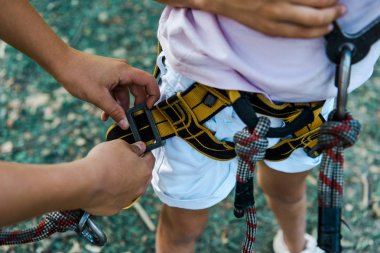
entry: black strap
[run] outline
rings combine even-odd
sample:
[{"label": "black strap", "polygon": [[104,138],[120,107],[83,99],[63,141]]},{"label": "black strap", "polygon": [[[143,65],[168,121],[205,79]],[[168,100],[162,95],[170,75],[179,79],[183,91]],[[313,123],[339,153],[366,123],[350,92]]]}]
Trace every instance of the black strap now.
[{"label": "black strap", "polygon": [[348,34],[342,31],[337,22],[334,23],[334,27],[333,31],[325,36],[326,42],[327,40],[326,51],[327,55],[332,62],[339,65],[340,57],[340,52],[343,45],[347,45],[351,47],[353,52],[352,59],[352,65],[362,60],[368,53],[372,45],[380,39],[380,16],[377,18],[357,33],[353,34]]},{"label": "black strap", "polygon": [[[229,97],[228,91],[220,90],[199,84],[195,84],[188,89],[171,97],[155,106],[151,111],[143,106],[138,106],[127,112],[130,125],[129,130],[123,130],[114,124],[107,133],[107,141],[120,138],[130,143],[140,140],[147,144],[147,150],[151,150],[162,145],[164,140],[174,136],[179,136],[194,148],[206,156],[219,160],[228,160],[235,157],[234,143],[217,140],[212,132],[203,125],[208,119],[227,106],[233,105],[240,118],[251,128],[256,125],[257,117],[255,112],[283,119],[286,124],[285,128],[272,128],[267,137],[287,137],[269,150],[265,158],[269,160],[281,160],[287,158],[295,148],[300,147],[311,149],[316,141],[317,135],[309,135],[310,130],[317,130],[323,121],[313,121],[318,115],[323,102],[303,103],[288,103],[281,105],[274,105],[259,95],[243,93],[244,98],[240,99],[242,93],[233,93],[238,96],[233,99]],[[291,135],[295,138],[287,138]]]},{"label": "black strap", "polygon": [[[270,128],[266,136],[270,138],[275,137],[279,137],[279,138],[291,135],[296,132],[302,128],[306,125],[312,123],[314,119],[313,111],[309,108],[305,107],[301,114],[293,121],[286,125],[286,127],[274,128]],[[242,93],[242,95],[233,105],[235,111],[243,122],[246,124],[251,131],[255,128],[258,122],[258,118],[255,111],[250,102],[249,97],[246,93]]]},{"label": "black strap", "polygon": [[318,210],[318,237],[317,242],[318,240],[318,246],[329,253],[338,253],[342,251],[342,248],[340,243],[341,237],[341,208],[329,207],[320,208]]}]

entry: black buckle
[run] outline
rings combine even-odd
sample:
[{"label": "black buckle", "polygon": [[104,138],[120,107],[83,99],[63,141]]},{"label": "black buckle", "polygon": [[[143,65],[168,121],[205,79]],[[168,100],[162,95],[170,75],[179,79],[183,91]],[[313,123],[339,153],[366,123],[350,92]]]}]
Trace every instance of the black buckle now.
[{"label": "black buckle", "polygon": [[126,113],[127,118],[129,122],[130,128],[134,137],[135,141],[142,141],[142,139],[138,130],[134,117],[136,113],[142,111],[145,115],[149,123],[149,125],[154,137],[154,143],[148,145],[147,143],[146,152],[148,152],[163,145],[163,142],[160,135],[152,114],[145,104],[141,104],[129,109]]}]

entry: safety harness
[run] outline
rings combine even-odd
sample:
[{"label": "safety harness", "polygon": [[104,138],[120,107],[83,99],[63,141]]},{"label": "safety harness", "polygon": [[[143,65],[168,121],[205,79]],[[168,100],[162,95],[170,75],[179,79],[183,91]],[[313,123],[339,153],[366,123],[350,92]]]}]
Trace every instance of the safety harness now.
[{"label": "safety harness", "polygon": [[360,61],[368,54],[372,44],[376,42],[380,37],[380,16],[356,34],[345,34],[335,22],[332,32],[325,37],[327,42],[326,49],[327,55],[332,62],[336,64],[336,73],[335,84],[338,88],[337,103],[336,110],[331,113],[328,120],[321,128],[317,146],[313,149],[323,150],[322,163],[321,161],[318,187],[318,237],[317,241],[319,247],[329,253],[337,253],[342,251],[341,242],[341,216],[343,193],[343,149],[353,145],[356,140],[360,130],[360,124],[346,111],[347,99],[347,92],[350,81],[351,65]]},{"label": "safety harness", "polygon": [[[326,123],[320,113],[324,101],[308,103],[288,103],[277,105],[272,103],[262,95],[229,90],[220,90],[196,83],[184,92],[180,92],[166,100],[161,102],[150,110],[144,105],[137,106],[126,112],[131,127],[126,131],[115,125],[111,126],[107,132],[107,140],[120,138],[128,142],[145,141],[148,151],[163,145],[164,140],[177,135],[204,155],[217,160],[228,160],[238,156],[238,165],[234,215],[238,217],[246,216],[247,230],[242,252],[254,252],[254,245],[256,230],[255,203],[253,193],[253,185],[256,162],[264,159],[278,161],[287,158],[295,148],[303,148],[309,156],[315,157],[323,152],[319,181],[319,204],[318,245],[327,252],[341,252],[340,239],[340,228],[342,197],[343,169],[343,148],[353,145],[360,130],[360,124],[346,112],[347,90],[349,82],[351,65],[363,59],[380,34],[380,18],[378,18],[358,34],[352,35],[344,34],[336,23],[333,32],[326,36],[327,44],[327,54],[332,62],[337,63],[336,85],[338,89],[337,108],[329,117]],[[107,239],[105,235],[92,220],[89,214],[80,210],[50,213],[36,228],[7,232],[0,232],[0,245],[23,243],[44,239],[53,233],[74,230],[82,235],[90,242],[99,246],[104,245]],[[205,122],[227,106],[232,106],[247,127],[234,135],[234,143],[216,140],[213,132],[204,126]],[[286,125],[281,128],[270,128],[270,121],[266,116],[275,117],[283,120]],[[277,137],[281,138],[278,144],[268,149],[268,137]],[[256,117],[259,112],[264,117]]]},{"label": "safety harness", "polygon": [[325,121],[320,113],[324,102],[302,103],[286,103],[279,105],[274,105],[262,95],[245,93],[234,90],[227,91],[214,88],[199,83],[195,83],[183,92],[179,92],[175,95],[159,103],[150,110],[144,105],[137,106],[127,111],[127,117],[130,123],[130,128],[126,131],[115,125],[111,126],[106,134],[108,140],[120,138],[130,143],[137,141],[144,141],[150,150],[162,145],[162,141],[174,136],[180,137],[199,152],[215,160],[228,160],[235,157],[234,143],[216,139],[213,132],[203,125],[206,121],[228,106],[233,106],[242,121],[247,125],[257,121],[256,112],[265,115],[282,119],[285,123],[285,127],[270,130],[267,137],[283,137],[280,142],[266,152],[265,159],[276,161],[286,159],[295,148],[302,147],[312,156],[317,156],[317,152],[312,152],[312,148],[316,145],[319,127]]}]

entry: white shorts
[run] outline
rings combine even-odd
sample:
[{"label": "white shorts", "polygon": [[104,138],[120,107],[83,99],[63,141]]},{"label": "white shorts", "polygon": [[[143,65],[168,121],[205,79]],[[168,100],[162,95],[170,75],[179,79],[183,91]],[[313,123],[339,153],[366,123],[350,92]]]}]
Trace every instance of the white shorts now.
[{"label": "white shorts", "polygon": [[[166,141],[164,146],[153,151],[156,158],[156,164],[153,173],[152,185],[155,192],[162,202],[170,206],[187,209],[204,209],[212,206],[224,199],[231,191],[234,187],[236,182],[237,158],[227,161],[218,161],[207,157],[197,151],[179,137],[172,137]],[[232,107],[227,107],[205,123],[208,128],[215,132],[215,136],[220,140],[227,141],[232,141],[234,133],[244,128],[244,124],[239,118]],[[158,65],[161,71],[161,79],[160,84],[161,96],[160,101],[165,99],[180,91],[187,89],[194,81],[188,79],[175,71],[169,66],[162,63],[162,54],[158,59]],[[288,173],[294,173],[306,171],[311,169],[320,163],[321,157],[315,158],[310,157],[300,148],[293,151],[289,158],[285,160],[276,162],[270,161],[264,161],[268,166],[276,170]],[[321,114],[326,118],[333,108],[334,100],[329,100],[324,104]],[[279,127],[283,125],[283,121],[275,118],[270,118],[272,127]],[[278,138],[269,138],[269,147],[274,145],[278,142]]]}]

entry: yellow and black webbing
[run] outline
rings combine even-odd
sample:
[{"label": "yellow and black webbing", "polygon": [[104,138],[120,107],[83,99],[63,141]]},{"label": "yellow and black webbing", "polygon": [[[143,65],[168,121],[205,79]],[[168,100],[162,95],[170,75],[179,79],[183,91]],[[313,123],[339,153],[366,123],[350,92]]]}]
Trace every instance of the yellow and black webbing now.
[{"label": "yellow and black webbing", "polygon": [[[213,132],[203,125],[209,119],[227,106],[236,106],[242,99],[242,93],[234,90],[219,90],[199,83],[195,83],[185,91],[180,92],[155,106],[150,110],[142,106],[129,111],[130,130],[123,130],[116,125],[111,126],[108,130],[106,135],[108,140],[120,138],[130,143],[140,140],[146,143],[150,149],[161,145],[161,141],[174,136],[179,136],[195,149],[208,157],[218,160],[227,160],[235,158],[234,143],[216,140]],[[261,94],[249,94],[247,103],[237,109],[245,113],[238,113],[239,117],[246,123],[245,118],[250,118],[255,112],[281,119],[285,122],[285,129],[289,124],[295,130],[286,136],[281,138],[279,143],[267,150],[265,159],[277,161],[287,158],[295,148],[303,147],[307,153],[315,146],[318,135],[318,130],[324,119],[320,114],[323,102],[303,103],[286,103],[278,105],[272,103]],[[303,116],[307,112],[312,115],[304,123]],[[255,111],[250,116],[249,112],[249,107]],[[308,154],[314,156],[319,154]]]}]

